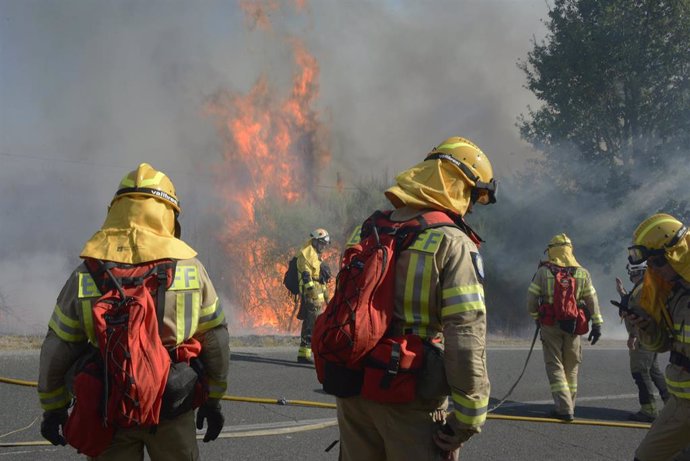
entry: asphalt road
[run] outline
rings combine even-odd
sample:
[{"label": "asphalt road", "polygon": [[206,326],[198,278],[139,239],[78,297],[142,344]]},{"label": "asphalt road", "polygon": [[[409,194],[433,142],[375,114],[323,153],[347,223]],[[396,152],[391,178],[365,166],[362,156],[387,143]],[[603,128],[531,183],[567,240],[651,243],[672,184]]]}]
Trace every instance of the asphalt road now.
[{"label": "asphalt road", "polygon": [[[338,445],[328,453],[323,450],[338,438],[337,426],[329,426],[335,419],[335,410],[223,401],[226,420],[224,434],[231,437],[200,445],[202,460],[338,460]],[[482,433],[469,441],[461,452],[461,460],[632,460],[634,449],[645,434],[645,430],[551,423],[518,422],[489,419]],[[322,392],[312,367],[295,363],[296,349],[282,348],[235,348],[232,352],[229,394],[235,396],[334,402],[332,397]],[[618,345],[600,347],[584,345],[584,362],[581,368],[576,418],[625,421],[630,412],[638,409],[635,387],[629,373],[627,351]],[[0,443],[40,441],[39,425],[41,412],[35,389],[0,383]],[[530,416],[544,416],[551,409],[549,389],[544,370],[541,351],[536,349],[525,374],[509,399],[497,413]],[[527,347],[495,347],[488,350],[488,361],[494,400],[503,397],[519,375],[527,355]],[[0,376],[35,381],[37,377],[38,351],[0,352]],[[76,452],[68,447],[31,446],[0,448],[0,460],[78,460]],[[243,430],[250,434],[283,431],[276,435],[239,436]],[[667,356],[660,356],[660,364],[665,364]]]}]

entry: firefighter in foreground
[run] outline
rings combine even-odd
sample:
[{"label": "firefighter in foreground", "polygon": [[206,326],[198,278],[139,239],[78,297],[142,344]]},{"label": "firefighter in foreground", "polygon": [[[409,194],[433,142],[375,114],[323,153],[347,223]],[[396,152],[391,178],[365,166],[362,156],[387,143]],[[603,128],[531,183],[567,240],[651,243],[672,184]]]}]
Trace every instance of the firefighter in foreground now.
[{"label": "firefighter in foreground", "polygon": [[[495,183],[491,164],[483,152],[470,141],[459,137],[451,137],[432,150],[420,163],[396,176],[396,185],[388,189],[385,195],[395,208],[390,217],[391,221],[408,221],[422,215],[424,211],[439,210],[452,217],[456,224],[429,229],[418,235],[411,246],[400,252],[394,265],[395,291],[393,319],[388,329],[390,336],[418,335],[430,345],[445,349],[434,370],[427,368],[418,376],[423,376],[435,389],[431,396],[421,397],[421,381],[417,385],[417,397],[409,403],[381,403],[365,399],[360,395],[337,399],[342,461],[422,460],[451,459],[472,435],[479,433],[486,417],[490,391],[485,352],[486,318],[483,283],[484,272],[477,244],[480,240],[462,219],[475,203],[486,204],[495,202]],[[444,427],[437,423],[448,407],[448,395],[452,395],[452,404]],[[435,352],[429,352],[426,360],[437,356]]]},{"label": "firefighter in foreground", "polygon": [[667,402],[669,394],[664,378],[657,361],[657,353],[646,349],[639,343],[638,334],[628,319],[624,317],[625,310],[638,308],[642,284],[647,265],[645,261],[639,264],[627,264],[627,270],[630,281],[634,284],[630,292],[625,289],[621,280],[616,277],[616,289],[621,297],[620,306],[620,313],[628,333],[628,339],[627,344],[629,351],[631,373],[638,390],[638,397],[640,405],[640,410],[630,415],[629,419],[642,422],[653,422],[658,413],[654,392],[654,387],[656,387],[662,400]]},{"label": "firefighter in foreground", "polygon": [[541,328],[540,333],[546,370],[555,407],[550,416],[565,421],[573,421],[577,388],[578,369],[581,362],[581,348],[580,335],[586,332],[590,318],[592,323],[588,339],[593,346],[601,335],[602,318],[595,289],[592,284],[589,272],[578,263],[573,254],[572,242],[566,234],[562,233],[553,237],[545,250],[548,256],[547,261],[542,261],[528,289],[527,304],[528,312]]},{"label": "firefighter in foreground", "polygon": [[[195,257],[197,253],[179,238],[180,229],[177,217],[181,210],[173,184],[167,176],[145,162],[123,178],[109,207],[104,224],[85,245],[80,256],[85,260],[72,272],[58,297],[41,350],[38,389],[39,400],[44,411],[40,434],[55,445],[75,444],[64,434],[71,397],[67,372],[77,361],[91,355],[102,357],[97,348],[102,339],[95,331],[95,307],[101,295],[92,271],[86,265],[87,261],[100,261],[110,265],[111,274],[121,266],[134,270],[153,261],[169,260],[174,262],[168,287],[161,292],[163,317],[157,315],[160,327],[154,330],[168,351],[166,370],[170,368],[166,389],[173,374],[170,362],[176,351],[189,351],[188,356],[197,354],[202,366],[196,368],[193,385],[198,390],[195,379],[203,380],[207,399],[199,408],[196,422],[199,429],[206,423],[207,429],[204,441],[214,440],[223,428],[224,419],[219,400],[226,388],[229,357],[229,338],[225,318],[215,290],[202,263]],[[183,413],[168,419],[162,417],[155,427],[116,428],[109,444],[101,454],[88,459],[107,460],[124,460],[143,459],[145,446],[152,460],[195,460],[199,458],[191,397],[186,395],[184,404],[175,408]],[[100,424],[97,420],[93,427],[75,427],[75,433],[91,437]],[[81,401],[77,392],[77,402],[71,413],[85,405],[99,409],[100,402]],[[133,364],[135,354],[142,353],[133,349],[128,352]],[[153,342],[141,346],[153,348]]]},{"label": "firefighter in foreground", "polygon": [[297,362],[309,364],[313,363],[311,344],[311,337],[315,319],[328,299],[327,284],[331,277],[330,268],[322,261],[322,253],[330,243],[330,236],[325,229],[317,228],[310,234],[310,238],[299,251],[297,259],[297,267],[299,275],[300,306],[297,318],[302,321],[300,337],[300,346],[298,352]]},{"label": "firefighter in foreground", "polygon": [[[635,311],[625,316],[638,331],[641,345],[654,352],[670,352],[670,360],[665,373],[668,390],[671,395],[649,431],[636,450],[635,459],[641,461],[661,461],[670,460],[685,448],[690,447],[690,307],[690,236],[685,225],[675,218],[667,214],[655,214],[641,223],[633,233],[632,245],[629,249],[629,263],[634,264],[648,263],[640,295],[640,305],[643,311]],[[686,451],[679,459],[688,459]]]}]

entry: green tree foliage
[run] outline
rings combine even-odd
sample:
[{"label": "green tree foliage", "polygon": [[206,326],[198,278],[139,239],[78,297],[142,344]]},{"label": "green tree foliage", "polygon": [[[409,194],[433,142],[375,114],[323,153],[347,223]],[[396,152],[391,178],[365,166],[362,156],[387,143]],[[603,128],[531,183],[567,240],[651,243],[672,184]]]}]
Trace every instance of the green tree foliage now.
[{"label": "green tree foliage", "polygon": [[[519,63],[527,78],[527,86],[544,105],[520,117],[518,124],[522,137],[544,152],[544,160],[539,162],[545,173],[561,187],[576,191],[615,192],[608,197],[614,197],[635,187],[633,171],[660,169],[690,145],[690,0],[556,0],[547,20],[548,35],[542,43],[535,43],[526,60]],[[572,175],[577,166],[584,166],[584,174]]]}]

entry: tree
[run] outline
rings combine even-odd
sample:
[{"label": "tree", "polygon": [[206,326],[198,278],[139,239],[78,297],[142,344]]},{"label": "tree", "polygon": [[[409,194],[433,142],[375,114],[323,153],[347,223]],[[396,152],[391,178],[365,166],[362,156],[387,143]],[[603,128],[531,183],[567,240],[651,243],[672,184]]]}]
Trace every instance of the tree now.
[{"label": "tree", "polygon": [[518,124],[522,137],[545,154],[539,165],[558,186],[575,191],[609,192],[608,197],[617,197],[635,187],[635,172],[661,170],[673,159],[686,155],[690,140],[690,0],[556,0],[546,23],[548,33],[544,42],[535,43],[526,60],[518,63],[527,76],[527,86],[544,105],[519,117]]}]

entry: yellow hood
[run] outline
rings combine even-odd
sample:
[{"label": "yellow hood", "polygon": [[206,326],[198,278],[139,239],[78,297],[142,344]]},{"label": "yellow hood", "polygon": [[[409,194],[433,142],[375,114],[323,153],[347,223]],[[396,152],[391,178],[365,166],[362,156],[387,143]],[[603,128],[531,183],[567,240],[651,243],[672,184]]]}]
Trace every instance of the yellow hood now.
[{"label": "yellow hood", "polygon": [[82,258],[88,257],[128,264],[137,264],[166,258],[179,259],[190,259],[198,254],[183,241],[174,237],[175,216],[171,207],[163,202],[156,199],[137,196],[123,196],[112,203],[102,228],[87,241],[81,253]]},{"label": "yellow hood", "polygon": [[582,267],[575,258],[573,254],[573,250],[571,246],[563,245],[547,248],[548,261],[553,264],[562,267]]},{"label": "yellow hood", "polygon": [[444,162],[440,160],[426,160],[399,174],[396,178],[396,185],[388,189],[385,194],[389,201],[397,208],[407,205],[414,208],[430,208],[440,210],[449,210],[460,215],[464,215],[469,207],[471,188],[458,172],[457,168],[449,162]]},{"label": "yellow hood", "polygon": [[[663,318],[670,328],[672,324],[667,308],[666,303],[673,288],[673,284],[665,280],[655,272],[654,267],[648,266],[643,283],[641,299],[640,303],[644,310],[654,318],[658,323]],[[690,232],[676,244],[670,248],[666,249],[665,258],[678,275],[687,282],[690,282]]]}]

